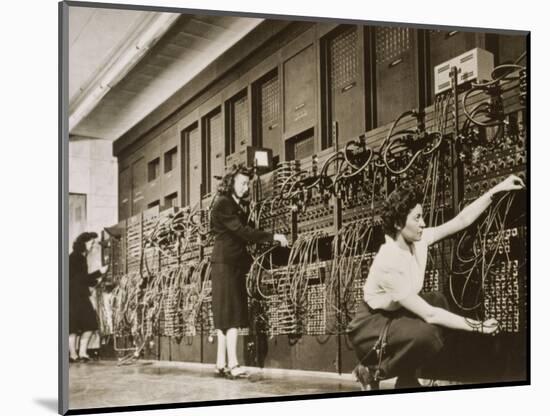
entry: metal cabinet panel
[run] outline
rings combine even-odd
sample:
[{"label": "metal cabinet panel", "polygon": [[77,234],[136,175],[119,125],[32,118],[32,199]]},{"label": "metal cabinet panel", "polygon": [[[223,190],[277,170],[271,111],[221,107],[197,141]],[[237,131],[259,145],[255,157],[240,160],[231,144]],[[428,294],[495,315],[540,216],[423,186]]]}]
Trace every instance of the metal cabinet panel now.
[{"label": "metal cabinet panel", "polygon": [[403,112],[418,107],[418,67],[416,59],[417,43],[417,32],[411,28],[388,27],[377,27],[374,31],[375,35],[376,79],[377,126],[383,125],[391,122]]},{"label": "metal cabinet panel", "polygon": [[233,132],[235,144],[235,152],[240,155],[242,152],[250,142],[249,125],[249,116],[248,99],[247,95],[243,95],[233,103],[233,112],[234,128]]},{"label": "metal cabinet panel", "polygon": [[226,113],[226,127],[227,125],[225,150],[226,152],[225,165],[229,166],[233,164],[238,164],[246,161],[246,147],[251,144],[250,123],[250,116],[248,95],[248,91],[245,89],[227,101],[225,105]]},{"label": "metal cabinet panel", "polygon": [[202,156],[201,143],[198,126],[188,132],[187,141],[188,154],[187,161],[188,175],[187,173],[189,204],[192,208],[194,206],[200,201],[201,193],[201,187],[202,177],[201,162]]},{"label": "metal cabinet panel", "polygon": [[145,201],[144,192],[147,178],[146,171],[145,159],[143,157],[138,160],[132,164],[132,205],[131,214],[133,215],[137,214],[141,212],[145,209]]},{"label": "metal cabinet panel", "polygon": [[280,110],[280,84],[277,72],[274,72],[270,77],[262,82],[259,87],[259,96],[258,103],[260,106],[258,113],[260,119],[259,122],[261,141],[261,146],[272,149],[274,157],[281,156],[281,148],[282,142],[281,133]]},{"label": "metal cabinet panel", "polygon": [[[337,30],[335,34],[329,37],[327,48],[327,77],[328,85],[327,92],[329,96],[328,102],[329,106],[327,110],[330,126],[334,120],[338,123],[338,140],[342,143],[364,132],[365,127],[364,94],[364,82],[360,64],[358,27],[352,26]],[[328,145],[335,143],[334,130],[329,126],[327,133],[330,137]]]},{"label": "metal cabinet panel", "polygon": [[215,191],[219,180],[215,178],[216,176],[221,177],[224,173],[224,165],[225,161],[224,154],[224,146],[221,111],[218,109],[217,111],[207,116],[205,125],[206,129],[206,140],[208,141],[209,149],[209,161],[208,165],[209,169],[209,176],[206,188],[206,192],[209,193]]},{"label": "metal cabinet panel", "polygon": [[119,186],[118,184],[119,193],[119,212],[118,216],[119,220],[124,220],[131,216],[131,198],[132,190],[131,175],[131,171],[129,167],[119,172]]},{"label": "metal cabinet panel", "polygon": [[315,59],[314,46],[310,45],[286,61],[283,66],[284,70],[284,131],[286,137],[296,134],[315,124],[316,120],[315,89],[316,80]]}]

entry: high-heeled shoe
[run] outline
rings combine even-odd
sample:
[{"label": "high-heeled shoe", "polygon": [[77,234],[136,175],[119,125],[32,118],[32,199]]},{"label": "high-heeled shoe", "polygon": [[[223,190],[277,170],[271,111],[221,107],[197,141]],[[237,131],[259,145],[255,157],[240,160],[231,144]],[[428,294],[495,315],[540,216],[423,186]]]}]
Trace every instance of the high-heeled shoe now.
[{"label": "high-heeled shoe", "polygon": [[239,365],[237,364],[229,369],[226,374],[226,377],[232,380],[239,378],[248,378],[250,374]]}]

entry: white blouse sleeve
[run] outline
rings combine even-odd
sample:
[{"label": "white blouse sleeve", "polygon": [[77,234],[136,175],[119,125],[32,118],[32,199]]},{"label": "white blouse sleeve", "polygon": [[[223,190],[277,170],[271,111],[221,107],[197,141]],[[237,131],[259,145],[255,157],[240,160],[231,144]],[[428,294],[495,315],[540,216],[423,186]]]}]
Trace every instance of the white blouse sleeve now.
[{"label": "white blouse sleeve", "polygon": [[422,239],[421,240],[424,245],[429,246],[434,243],[435,234],[433,226],[428,228],[423,229]]}]

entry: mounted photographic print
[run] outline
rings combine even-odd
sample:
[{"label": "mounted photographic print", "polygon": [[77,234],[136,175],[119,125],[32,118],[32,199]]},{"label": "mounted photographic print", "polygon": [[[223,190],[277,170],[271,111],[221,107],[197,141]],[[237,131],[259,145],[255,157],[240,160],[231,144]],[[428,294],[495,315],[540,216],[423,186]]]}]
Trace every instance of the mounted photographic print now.
[{"label": "mounted photographic print", "polygon": [[60,413],[75,414],[285,400],[398,394],[529,383],[528,155],[529,143],[529,31],[519,31],[304,17],[65,1],[60,3],[62,218],[60,325]]}]

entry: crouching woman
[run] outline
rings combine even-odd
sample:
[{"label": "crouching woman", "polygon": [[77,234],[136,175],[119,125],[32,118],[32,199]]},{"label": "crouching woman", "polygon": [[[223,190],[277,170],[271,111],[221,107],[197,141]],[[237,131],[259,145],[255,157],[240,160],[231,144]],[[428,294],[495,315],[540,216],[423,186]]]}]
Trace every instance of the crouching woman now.
[{"label": "crouching woman", "polygon": [[432,360],[444,345],[443,327],[455,330],[476,331],[486,334],[498,332],[498,322],[494,319],[479,321],[466,318],[450,312],[445,297],[439,293],[420,293],[423,286],[429,246],[471,225],[489,206],[494,194],[525,188],[520,177],[511,175],[466,207],[453,219],[439,226],[427,229],[423,220],[422,199],[412,186],[404,185],[390,194],[385,204],[382,218],[386,241],[375,256],[363,289],[364,297],[353,320],[349,324],[347,332],[360,364],[353,370],[365,391],[369,385],[376,390],[380,378],[397,377],[395,388],[411,388],[420,386],[415,373]]}]

